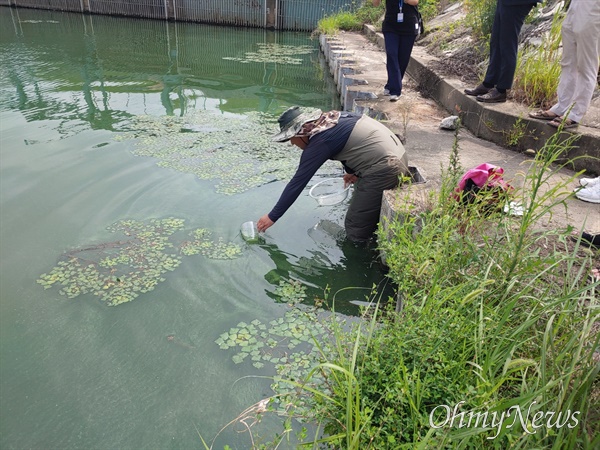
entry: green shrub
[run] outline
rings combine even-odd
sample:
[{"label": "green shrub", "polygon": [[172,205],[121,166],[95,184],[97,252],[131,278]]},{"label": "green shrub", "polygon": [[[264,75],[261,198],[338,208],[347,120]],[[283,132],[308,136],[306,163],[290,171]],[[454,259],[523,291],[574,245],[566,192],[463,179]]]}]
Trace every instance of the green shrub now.
[{"label": "green shrub", "polygon": [[425,22],[435,17],[441,10],[448,2],[444,0],[420,0],[418,6],[419,11],[422,15]]},{"label": "green shrub", "polygon": [[488,41],[491,34],[497,0],[464,0],[464,4],[466,11],[466,15],[465,20],[467,25],[472,29],[474,38],[479,41]]},{"label": "green shrub", "polygon": [[337,34],[340,30],[349,31],[361,31],[365,23],[375,23],[382,17],[384,10],[383,3],[378,7],[374,7],[370,1],[362,3],[364,4],[354,12],[344,12],[344,11],[327,16],[319,20],[316,32],[324,34]]},{"label": "green shrub", "polygon": [[[340,12],[323,18],[318,23],[316,32],[324,34],[337,34],[340,30],[349,31],[356,31],[361,30],[364,24],[373,24],[380,27],[380,22],[385,12],[385,0],[383,0],[379,6],[375,7],[370,0],[366,0],[362,4],[354,13],[350,12]],[[425,20],[431,19],[439,12],[440,0],[421,0],[418,5],[419,9]]]},{"label": "green shrub", "polygon": [[318,24],[318,31],[323,34],[336,34],[339,30],[354,31],[362,30],[363,24],[356,15],[349,12],[342,12],[321,19]]}]

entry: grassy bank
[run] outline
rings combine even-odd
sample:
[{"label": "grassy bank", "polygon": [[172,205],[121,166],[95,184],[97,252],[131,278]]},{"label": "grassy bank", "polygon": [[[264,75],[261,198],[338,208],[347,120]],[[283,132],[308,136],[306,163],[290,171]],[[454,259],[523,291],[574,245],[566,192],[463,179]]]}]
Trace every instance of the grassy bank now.
[{"label": "grassy bank", "polygon": [[[565,148],[551,139],[526,175],[523,191],[510,197],[525,206],[524,216],[516,217],[503,213],[503,199],[494,194],[481,195],[476,202],[465,205],[455,199],[453,189],[462,170],[454,164],[447,172],[441,194],[431,199],[431,211],[414,215],[410,203],[399,195],[397,208],[406,220],[390,223],[389,232],[380,235],[381,248],[386,254],[391,276],[405,300],[401,315],[387,309],[376,315],[379,326],[371,328],[367,339],[357,334],[348,337],[348,355],[353,347],[360,350],[349,367],[347,358],[330,361],[333,366],[345,367],[355,378],[331,377],[332,400],[323,401],[328,434],[345,436],[335,448],[378,449],[453,448],[553,448],[598,448],[600,441],[598,389],[598,320],[599,316],[597,288],[588,277],[595,254],[570,239],[570,230],[539,231],[536,224],[567,199],[567,184],[549,188],[545,183]],[[349,416],[355,419],[352,428],[346,425]]]}]

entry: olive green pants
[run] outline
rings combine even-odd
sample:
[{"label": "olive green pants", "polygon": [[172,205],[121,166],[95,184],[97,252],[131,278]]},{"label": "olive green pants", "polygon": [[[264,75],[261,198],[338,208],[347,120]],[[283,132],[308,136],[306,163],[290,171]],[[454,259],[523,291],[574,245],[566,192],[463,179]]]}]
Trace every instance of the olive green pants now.
[{"label": "olive green pants", "polygon": [[373,236],[377,228],[379,221],[382,203],[383,191],[397,187],[399,183],[399,177],[408,173],[408,162],[405,153],[401,159],[394,159],[389,161],[387,166],[360,179],[356,182],[352,200],[345,219],[345,225],[347,238],[353,241],[367,241]]}]

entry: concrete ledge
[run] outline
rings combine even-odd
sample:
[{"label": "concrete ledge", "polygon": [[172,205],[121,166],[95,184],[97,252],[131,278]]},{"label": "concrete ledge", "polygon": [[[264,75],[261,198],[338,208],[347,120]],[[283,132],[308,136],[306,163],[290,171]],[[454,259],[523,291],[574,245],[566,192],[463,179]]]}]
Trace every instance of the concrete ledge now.
[{"label": "concrete ledge", "polygon": [[[529,149],[540,150],[555,131],[544,122],[528,118],[529,109],[522,105],[511,102],[496,104],[484,104],[463,93],[464,84],[458,80],[442,78],[430,68],[432,62],[438,61],[426,53],[424,48],[415,45],[407,71],[417,83],[422,93],[432,98],[452,114],[460,114],[463,125],[476,136],[513,150],[521,152]],[[567,154],[566,158],[573,161],[573,170],[583,170],[593,174],[600,174],[600,130],[580,125],[574,132],[562,132],[558,142],[563,142],[576,134],[577,140]],[[368,24],[363,32],[370,40],[383,48],[383,36]]]}]

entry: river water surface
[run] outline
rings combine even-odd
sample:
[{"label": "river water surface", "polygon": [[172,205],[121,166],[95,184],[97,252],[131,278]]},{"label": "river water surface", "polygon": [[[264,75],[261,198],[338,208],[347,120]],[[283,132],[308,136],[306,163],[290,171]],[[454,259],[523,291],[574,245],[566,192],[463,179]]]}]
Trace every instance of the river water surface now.
[{"label": "river water surface", "polygon": [[[305,34],[59,13],[1,7],[0,12],[1,229],[0,364],[0,448],[42,448],[201,448],[199,433],[208,440],[247,407],[272,394],[269,380],[256,376],[273,376],[273,366],[232,360],[232,353],[214,343],[221,335],[242,322],[266,323],[282,318],[289,309],[284,294],[286,286],[301,286],[306,305],[329,289],[337,295],[335,309],[349,315],[358,312],[352,301],[364,299],[372,285],[386,283],[373,252],[347,245],[336,235],[348,204],[322,208],[305,193],[259,243],[245,243],[240,234],[240,225],[271,210],[298,159],[299,151],[285,144],[271,144],[268,137],[277,127],[272,120],[293,103],[326,110],[339,108],[336,90],[319,53],[317,42]],[[227,429],[218,442],[248,449],[248,437]],[[310,184],[341,173],[340,166],[325,166]],[[275,421],[270,430],[280,431]]]}]

